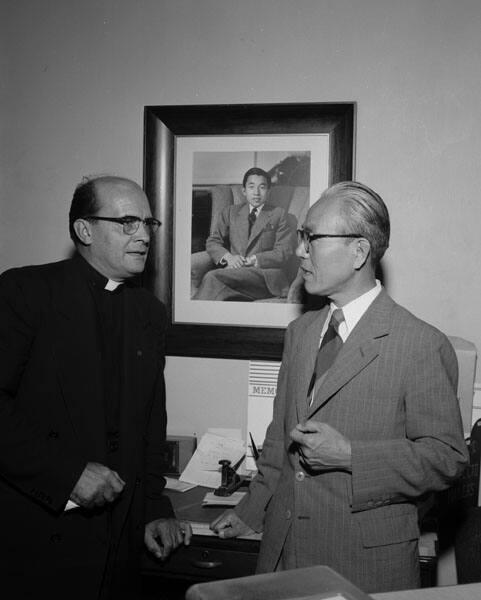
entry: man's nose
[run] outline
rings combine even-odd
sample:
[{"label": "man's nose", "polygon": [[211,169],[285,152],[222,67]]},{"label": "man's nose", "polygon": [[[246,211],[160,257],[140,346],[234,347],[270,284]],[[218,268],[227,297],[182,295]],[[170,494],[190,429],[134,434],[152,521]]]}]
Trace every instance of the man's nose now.
[{"label": "man's nose", "polygon": [[135,235],[136,239],[142,240],[148,243],[150,240],[151,233],[149,228],[144,221],[139,222],[139,227]]},{"label": "man's nose", "polygon": [[297,257],[301,258],[305,258],[309,255],[305,248],[305,245],[303,241],[301,240],[298,244],[295,252]]}]

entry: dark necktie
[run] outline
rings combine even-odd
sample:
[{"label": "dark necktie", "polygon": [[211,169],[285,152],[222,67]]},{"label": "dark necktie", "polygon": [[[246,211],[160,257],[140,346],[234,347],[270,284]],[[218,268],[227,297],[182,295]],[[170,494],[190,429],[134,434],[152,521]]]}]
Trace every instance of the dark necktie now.
[{"label": "dark necktie", "polygon": [[334,309],[327,329],[322,340],[317,356],[314,370],[309,387],[308,394],[309,399],[317,381],[326,373],[333,363],[343,343],[338,331],[339,326],[344,320],[342,309]]},{"label": "dark necktie", "polygon": [[250,235],[252,227],[256,219],[257,215],[257,210],[258,209],[254,208],[250,211],[248,218],[249,230],[249,235]]}]

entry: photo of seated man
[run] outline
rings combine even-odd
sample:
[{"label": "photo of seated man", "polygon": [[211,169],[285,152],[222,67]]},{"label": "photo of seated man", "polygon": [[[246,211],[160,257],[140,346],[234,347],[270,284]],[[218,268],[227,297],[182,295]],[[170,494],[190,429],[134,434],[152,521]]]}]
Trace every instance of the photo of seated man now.
[{"label": "photo of seated man", "polygon": [[252,167],[244,175],[242,185],[242,193],[246,201],[241,204],[234,204],[221,211],[216,225],[206,241],[206,251],[215,267],[204,275],[199,288],[193,298],[194,300],[233,301],[251,301],[286,296],[289,285],[285,267],[295,250],[296,240],[288,223],[286,211],[282,207],[270,205],[268,200],[271,181],[269,174],[261,168]]}]

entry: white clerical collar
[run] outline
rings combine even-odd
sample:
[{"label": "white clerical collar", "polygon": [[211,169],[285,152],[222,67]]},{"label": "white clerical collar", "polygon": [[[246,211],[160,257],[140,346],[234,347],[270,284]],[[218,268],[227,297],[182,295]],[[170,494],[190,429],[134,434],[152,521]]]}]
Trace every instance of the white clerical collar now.
[{"label": "white clerical collar", "polygon": [[[345,343],[345,341],[363,315],[371,304],[381,291],[382,287],[380,281],[376,279],[376,285],[368,291],[342,307],[344,318],[344,322],[341,323],[339,327],[339,334]],[[338,307],[333,303],[330,304],[330,313],[326,321],[329,322],[330,315]]]},{"label": "white clerical collar", "polygon": [[108,280],[104,288],[106,290],[111,292],[116,290],[119,286],[123,284],[123,282],[113,281],[115,280],[108,279]]}]

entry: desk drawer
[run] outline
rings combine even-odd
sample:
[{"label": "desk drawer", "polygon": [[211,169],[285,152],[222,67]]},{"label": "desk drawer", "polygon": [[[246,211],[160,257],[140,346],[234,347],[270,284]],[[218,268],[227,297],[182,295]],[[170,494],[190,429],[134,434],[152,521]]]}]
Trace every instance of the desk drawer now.
[{"label": "desk drawer", "polygon": [[150,575],[169,576],[191,578],[199,581],[204,580],[234,578],[254,574],[258,556],[257,551],[240,551],[215,547],[209,544],[201,544],[195,543],[190,546],[178,548],[165,562],[156,561],[155,559],[144,562],[143,572]]}]

